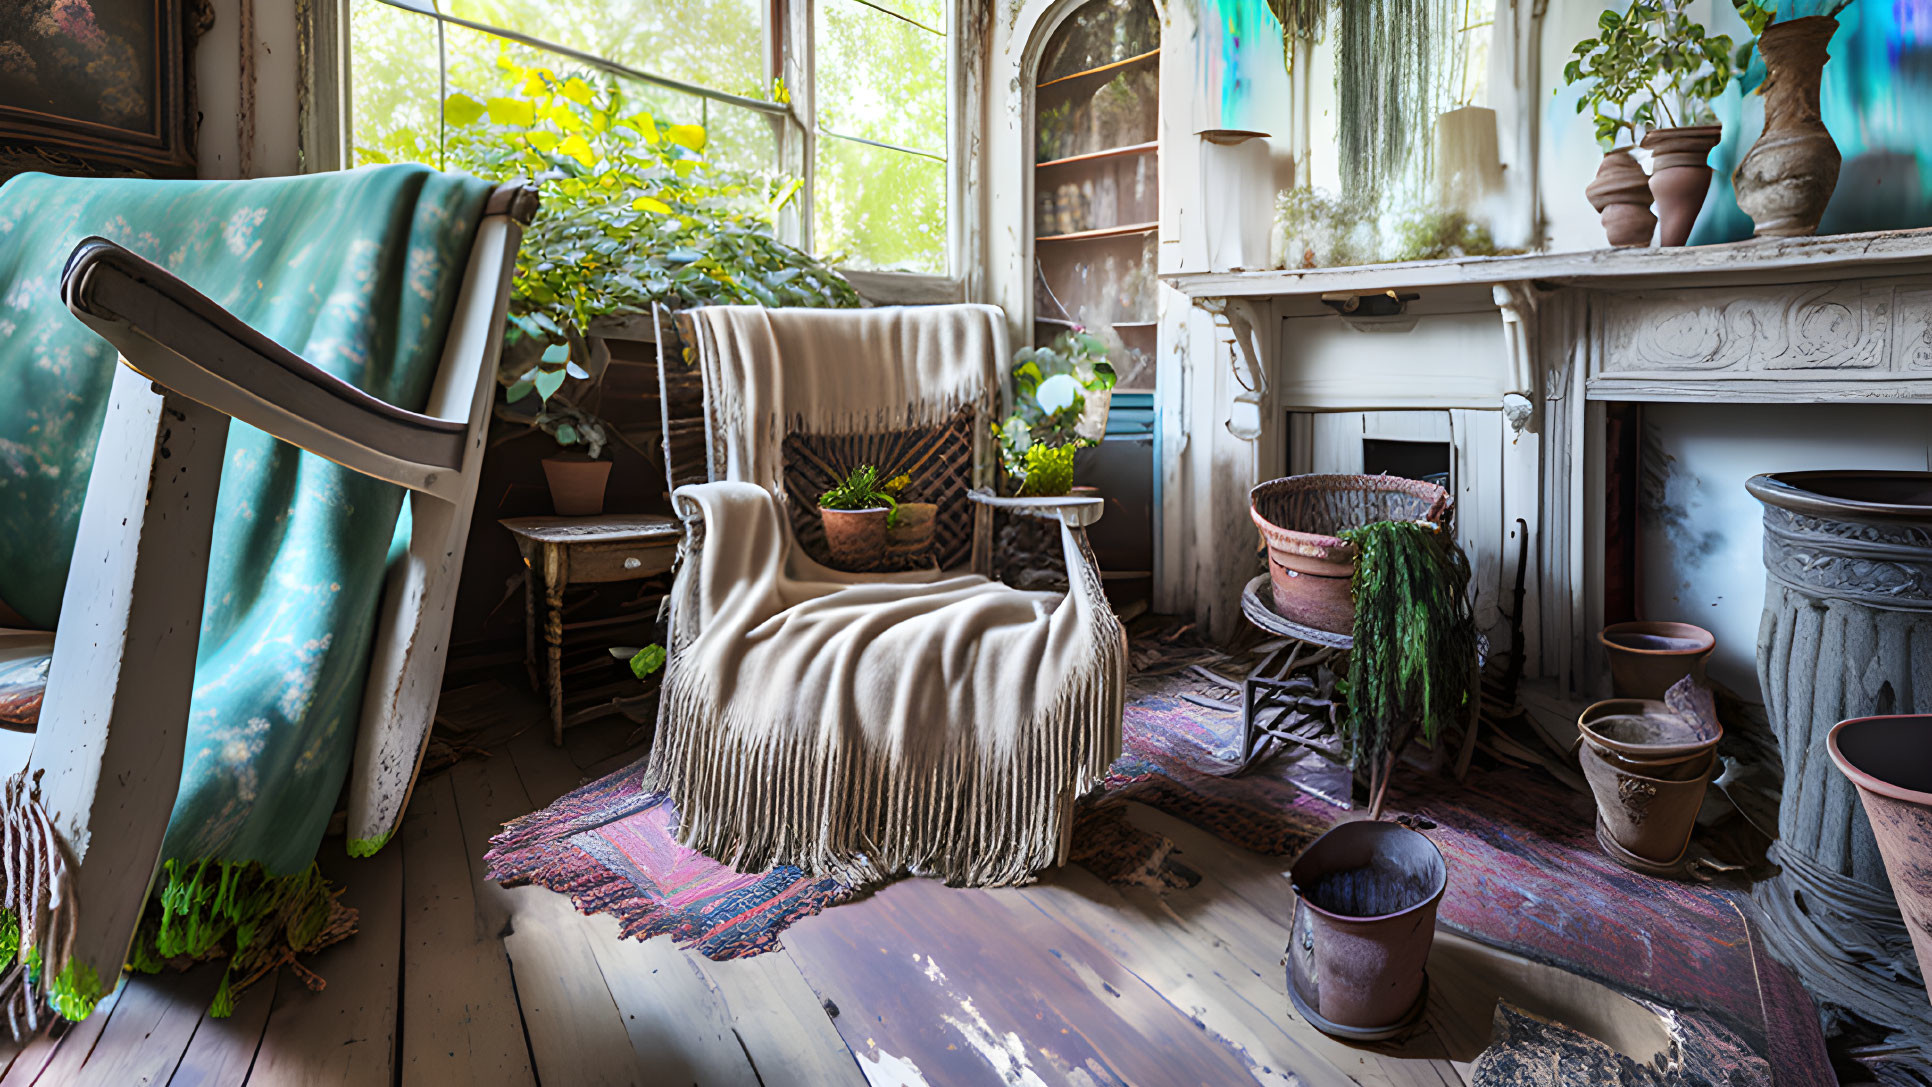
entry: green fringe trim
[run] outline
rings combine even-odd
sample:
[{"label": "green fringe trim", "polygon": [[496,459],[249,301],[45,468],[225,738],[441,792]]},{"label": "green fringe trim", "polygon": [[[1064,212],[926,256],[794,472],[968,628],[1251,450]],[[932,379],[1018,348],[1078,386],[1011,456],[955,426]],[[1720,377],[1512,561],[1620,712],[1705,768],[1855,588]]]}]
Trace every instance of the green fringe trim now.
[{"label": "green fringe trim", "polygon": [[[106,992],[102,980],[93,968],[84,964],[77,955],[69,959],[61,971],[47,988],[47,1000],[51,1008],[60,1016],[71,1021],[79,1021],[88,1017]],[[32,956],[37,962],[39,957],[37,950]]]},{"label": "green fringe trim", "polygon": [[347,844],[347,854],[353,858],[366,858],[374,855],[382,849],[391,838],[393,834],[393,829],[375,837],[350,839]]},{"label": "green fringe trim", "polygon": [[21,932],[18,916],[12,909],[0,909],[0,968],[15,961],[20,953]]},{"label": "green fringe trim", "polygon": [[191,862],[168,860],[165,865],[165,886],[150,901],[148,913],[137,933],[128,958],[128,968],[152,974],[175,960],[199,960],[227,956],[229,964],[209,1009],[217,1019],[232,1014],[239,990],[261,973],[261,968],[292,959],[296,953],[312,951],[329,926],[336,907],[332,889],[313,864],[306,872],[270,877],[260,863],[207,859]]}]

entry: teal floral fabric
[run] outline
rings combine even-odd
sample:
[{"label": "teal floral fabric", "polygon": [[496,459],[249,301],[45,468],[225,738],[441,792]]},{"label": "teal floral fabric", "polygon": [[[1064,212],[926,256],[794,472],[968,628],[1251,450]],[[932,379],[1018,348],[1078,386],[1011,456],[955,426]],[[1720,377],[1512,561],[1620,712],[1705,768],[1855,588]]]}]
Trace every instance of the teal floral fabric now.
[{"label": "teal floral fabric", "polygon": [[[117,359],[116,350],[69,314],[59,298],[60,274],[77,241],[104,236],[167,268],[265,335],[331,374],[396,405],[419,411],[425,405],[489,183],[415,166],[385,166],[332,174],[245,181],[82,180],[27,174],[0,186],[0,380],[9,410],[0,413],[0,600],[42,629],[56,627],[78,521]],[[308,869],[350,766],[372,634],[392,542],[404,538],[400,487],[367,478],[238,423],[231,426],[219,495],[181,786],[164,848],[166,859],[258,861],[277,876]]]}]

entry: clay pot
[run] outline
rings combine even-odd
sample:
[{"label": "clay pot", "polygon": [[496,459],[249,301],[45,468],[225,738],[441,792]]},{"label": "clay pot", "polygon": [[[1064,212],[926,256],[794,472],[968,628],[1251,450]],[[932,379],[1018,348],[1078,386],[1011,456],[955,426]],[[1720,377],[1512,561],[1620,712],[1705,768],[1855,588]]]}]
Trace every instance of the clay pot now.
[{"label": "clay pot", "polygon": [[1653,875],[1675,874],[1688,846],[1717,756],[1714,747],[1686,760],[1660,764],[1660,771],[1668,776],[1656,776],[1613,765],[1600,748],[1586,741],[1579,750],[1580,763],[1597,804],[1597,838],[1605,854],[1624,866]]},{"label": "clay pot", "polygon": [[1714,721],[1707,723],[1671,710],[1663,701],[1619,698],[1601,701],[1586,708],[1578,718],[1579,740],[1595,748],[1610,765],[1658,777],[1687,780],[1694,775],[1680,768],[1695,765],[1722,737],[1722,727]]},{"label": "clay pot", "polygon": [[865,571],[877,566],[884,557],[887,545],[887,521],[891,510],[885,507],[850,510],[828,509],[821,507],[819,511],[832,564],[836,568],[848,571]]},{"label": "clay pot", "polygon": [[1917,955],[1921,976],[1932,978],[1932,846],[1932,715],[1893,715],[1850,719],[1837,724],[1828,735],[1827,746],[1835,766],[1856,786]]},{"label": "clay pot", "polygon": [[1708,125],[1658,129],[1647,132],[1641,145],[1652,152],[1652,167],[1648,186],[1659,222],[1659,245],[1667,247],[1685,246],[1708,191],[1713,172],[1708,163],[1708,154],[1721,141],[1722,125]]},{"label": "clay pot", "polygon": [[1768,73],[1760,91],[1766,102],[1764,131],[1736,167],[1733,180],[1738,206],[1753,219],[1757,236],[1798,236],[1814,234],[1832,195],[1840,169],[1841,155],[1820,117],[1819,94],[1822,69],[1829,57],[1827,47],[1839,24],[1831,17],[1813,16],[1771,23],[1757,40]]},{"label": "clay pot", "polygon": [[1648,246],[1658,221],[1650,209],[1652,197],[1648,177],[1630,153],[1630,148],[1617,148],[1605,154],[1596,177],[1585,190],[1586,197],[1598,212],[1610,244],[1617,247]]},{"label": "clay pot", "polygon": [[579,455],[545,458],[542,464],[557,515],[572,516],[595,515],[603,512],[605,493],[611,468],[610,461],[593,459]]},{"label": "clay pot", "polygon": [[1353,630],[1354,608],[1351,586],[1356,548],[1339,537],[1340,532],[1379,520],[1431,521],[1449,529],[1452,506],[1447,490],[1436,484],[1390,476],[1301,475],[1264,482],[1250,491],[1251,517],[1267,544],[1274,610],[1289,621],[1331,633],[1350,634]]},{"label": "clay pot", "polygon": [[1287,959],[1290,996],[1296,1008],[1310,1024],[1327,1033],[1358,1040],[1371,1040],[1399,1034],[1420,1018],[1427,1004],[1425,965],[1432,944],[1437,908],[1446,889],[1447,865],[1434,843],[1421,833],[1387,821],[1356,821],[1335,826],[1315,841],[1295,861],[1289,874],[1297,899]]},{"label": "clay pot", "polygon": [[923,562],[930,548],[936,525],[936,505],[931,503],[900,502],[897,507],[897,520],[886,529],[886,554],[897,565],[917,565]]},{"label": "clay pot", "polygon": [[1687,676],[1693,676],[1701,686],[1704,680],[1705,663],[1715,646],[1714,636],[1708,631],[1691,624],[1670,622],[1636,621],[1609,625],[1598,636],[1608,658],[1614,692],[1619,698],[1662,699],[1672,685]]}]

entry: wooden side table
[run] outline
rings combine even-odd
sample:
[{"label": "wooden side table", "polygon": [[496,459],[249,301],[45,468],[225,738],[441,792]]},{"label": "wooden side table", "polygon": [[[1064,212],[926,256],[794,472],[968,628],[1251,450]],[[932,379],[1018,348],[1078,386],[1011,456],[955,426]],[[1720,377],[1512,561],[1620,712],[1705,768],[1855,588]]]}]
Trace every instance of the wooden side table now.
[{"label": "wooden side table", "polygon": [[539,516],[504,519],[499,523],[514,535],[526,568],[526,662],[534,686],[538,686],[536,637],[539,579],[541,583],[544,608],[543,630],[547,661],[547,689],[554,743],[562,744],[564,724],[562,673],[563,597],[567,586],[640,580],[671,570],[682,531],[677,519],[660,515],[610,514],[581,517]]}]

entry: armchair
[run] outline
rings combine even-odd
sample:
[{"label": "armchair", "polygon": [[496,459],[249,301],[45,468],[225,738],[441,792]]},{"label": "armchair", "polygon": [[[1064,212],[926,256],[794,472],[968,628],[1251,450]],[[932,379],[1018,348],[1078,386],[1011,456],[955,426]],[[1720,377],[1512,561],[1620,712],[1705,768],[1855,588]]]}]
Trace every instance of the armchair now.
[{"label": "armchair", "polygon": [[[535,192],[406,166],[247,182],[80,181],[23,176],[0,191],[0,226],[14,257],[0,261],[1,374],[24,389],[19,410],[55,431],[25,459],[19,430],[0,434],[16,475],[0,488],[1,601],[29,625],[53,628],[38,713],[19,711],[21,689],[4,686],[7,727],[33,731],[31,755],[6,789],[3,899],[42,968],[11,971],[0,987],[16,1037],[34,1025],[41,1000],[77,1019],[120,973],[163,860],[225,865],[258,862],[274,877],[306,869],[332,805],[353,747],[348,796],[352,852],[374,852],[398,826],[434,716],[467,527],[480,471],[511,273]],[[54,297],[31,254],[92,229],[109,234],[73,242]],[[249,761],[293,734],[300,743],[271,767]],[[36,385],[33,373],[65,366],[58,386]],[[222,774],[218,788],[189,791],[183,761],[199,783]],[[407,492],[406,529],[394,531],[399,491]],[[214,898],[180,907],[235,911]],[[180,277],[129,247],[164,257]],[[218,289],[220,303],[187,280]]]},{"label": "armchair", "polygon": [[[669,439],[692,429],[667,417],[667,463],[687,548],[672,594],[671,649],[649,778],[678,805],[684,844],[749,869],[781,862],[859,882],[914,870],[972,886],[1019,882],[1065,858],[1075,800],[1102,776],[1120,750],[1125,668],[1125,633],[1108,605],[1084,531],[1102,512],[1097,498],[995,498],[991,427],[1007,352],[1004,315],[984,305],[854,311],[706,307],[677,317],[689,357],[660,354],[665,409],[692,404],[690,373],[701,375],[707,483],[694,485]],[[847,574],[824,566],[815,505],[828,480],[863,463],[913,477],[904,498],[938,505],[934,550],[947,569],[881,575]],[[1070,583],[1065,595],[1024,592],[987,580],[994,510],[1059,521]]]}]

